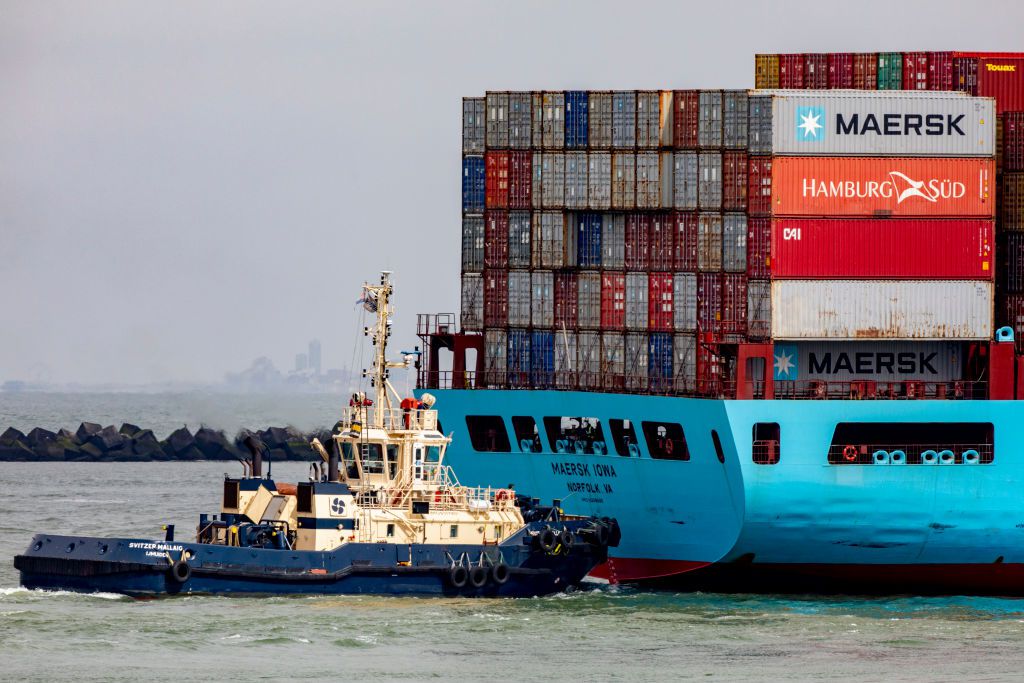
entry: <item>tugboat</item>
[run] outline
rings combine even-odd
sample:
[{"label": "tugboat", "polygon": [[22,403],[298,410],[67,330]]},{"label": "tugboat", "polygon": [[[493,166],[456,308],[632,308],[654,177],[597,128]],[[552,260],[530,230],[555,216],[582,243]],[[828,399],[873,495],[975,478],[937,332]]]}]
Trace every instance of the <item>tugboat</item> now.
[{"label": "tugboat", "polygon": [[164,540],[106,538],[37,534],[14,562],[25,588],[114,592],[137,596],[192,594],[380,594],[521,597],[544,595],[572,588],[607,558],[608,547],[617,545],[621,534],[615,520],[564,515],[557,500],[549,506],[517,494],[512,488],[462,487],[443,457],[452,439],[441,433],[432,395],[402,399],[388,380],[389,369],[408,366],[415,356],[410,354],[401,361],[385,360],[392,316],[390,272],[385,271],[378,284],[364,284],[361,302],[376,318],[375,328],[364,328],[376,348],[370,378],[375,397],[354,393],[326,448],[317,438],[311,444],[323,460],[312,464],[309,481],[296,484],[276,483],[263,473],[262,448],[253,439],[246,442],[253,456],[243,462],[243,477],[225,479],[220,513],[200,515],[195,542],[175,542],[173,526],[167,525]]}]

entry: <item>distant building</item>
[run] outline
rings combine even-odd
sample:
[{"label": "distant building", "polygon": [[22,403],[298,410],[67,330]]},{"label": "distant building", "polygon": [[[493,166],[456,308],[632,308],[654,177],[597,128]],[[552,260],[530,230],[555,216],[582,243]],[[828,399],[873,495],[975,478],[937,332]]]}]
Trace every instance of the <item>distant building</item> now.
[{"label": "distant building", "polygon": [[322,360],[321,345],[319,340],[313,340],[309,342],[308,349],[308,367],[312,370],[315,375],[319,376],[322,371]]},{"label": "distant building", "polygon": [[301,372],[306,370],[309,366],[307,354],[304,353],[300,353],[295,355],[295,372]]}]

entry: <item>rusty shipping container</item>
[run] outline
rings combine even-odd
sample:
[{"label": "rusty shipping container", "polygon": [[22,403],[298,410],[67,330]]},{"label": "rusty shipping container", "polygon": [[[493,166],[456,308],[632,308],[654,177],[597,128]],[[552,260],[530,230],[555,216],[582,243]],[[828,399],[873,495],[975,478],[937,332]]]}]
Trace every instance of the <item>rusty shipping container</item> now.
[{"label": "rusty shipping container", "polygon": [[989,339],[993,332],[993,283],[977,281],[861,280],[772,280],[772,337],[778,339]]},{"label": "rusty shipping container", "polygon": [[747,299],[748,295],[746,274],[742,273],[725,273],[721,275],[722,289],[721,320],[721,334],[734,338],[743,339],[747,333]]},{"label": "rusty shipping container", "polygon": [[856,53],[853,57],[853,88],[859,90],[877,90],[877,78],[878,57],[876,53]]},{"label": "rusty shipping container", "polygon": [[829,87],[828,78],[828,55],[823,53],[807,53],[805,57],[804,80],[804,87],[807,89],[826,89]]},{"label": "rusty shipping container", "polygon": [[578,296],[577,301],[577,323],[579,328],[595,330],[601,327],[602,282],[601,273],[596,271],[581,271],[576,275]]},{"label": "rusty shipping container", "polygon": [[658,152],[639,152],[636,156],[636,208],[641,209],[655,209],[660,208],[661,189],[660,184],[660,160]]},{"label": "rusty shipping container", "polygon": [[772,221],[771,273],[774,278],[843,279],[934,279],[943,280],[964,279],[991,280],[994,276],[994,221],[978,219],[810,219],[780,218]]},{"label": "rusty shipping container", "polygon": [[670,219],[673,232],[673,243],[674,271],[696,271],[698,267],[698,217],[696,213],[690,212],[676,212],[671,215]]},{"label": "rusty shipping container", "polygon": [[696,149],[698,145],[699,122],[700,112],[700,90],[678,90],[673,92],[673,146],[678,149]]},{"label": "rusty shipping container", "polygon": [[704,272],[719,272],[722,268],[722,213],[699,213],[698,218],[697,250],[698,254],[698,270]]},{"label": "rusty shipping container", "polygon": [[748,157],[745,151],[725,151],[722,157],[722,208],[726,211],[745,211],[747,207],[748,193],[747,183],[748,177]]},{"label": "rusty shipping container", "polygon": [[636,154],[627,152],[617,152],[612,154],[612,182],[611,205],[613,209],[624,210],[631,210],[635,208],[636,188]]},{"label": "rusty shipping container", "polygon": [[484,326],[490,328],[508,326],[508,271],[503,269],[489,269],[484,271],[483,277],[484,281]]},{"label": "rusty shipping container", "polygon": [[624,337],[624,385],[627,390],[644,391],[648,390],[648,336],[646,332],[627,332]]},{"label": "rusty shipping container", "polygon": [[486,130],[485,139],[487,149],[501,150],[507,148],[509,143],[508,132],[508,110],[509,96],[508,92],[487,92],[485,96],[486,106]]},{"label": "rusty shipping container", "polygon": [[589,152],[588,157],[588,170],[587,174],[588,182],[588,208],[595,210],[607,210],[611,208],[612,167],[611,153],[606,152]]},{"label": "rusty shipping container", "polygon": [[637,91],[614,91],[612,95],[612,147],[616,149],[634,149],[637,143]]},{"label": "rusty shipping container", "polygon": [[930,52],[928,55],[928,89],[935,91],[951,91],[955,90],[954,85],[952,52]]},{"label": "rusty shipping container", "polygon": [[653,213],[650,217],[648,246],[649,250],[648,267],[655,271],[671,271],[674,267],[674,227],[671,215],[663,213]]},{"label": "rusty shipping container", "polygon": [[981,158],[863,157],[774,157],[772,163],[772,211],[774,215],[852,216],[963,217],[993,217],[995,208],[993,185],[995,175],[994,160]]},{"label": "rusty shipping container", "polygon": [[608,92],[600,92],[590,91],[588,98],[588,127],[588,145],[591,150],[609,150],[612,146],[612,94]]},{"label": "rusty shipping container", "polygon": [[631,213],[626,216],[625,229],[625,238],[624,259],[626,271],[646,271],[649,266],[651,219],[650,213]]},{"label": "rusty shipping container", "polygon": [[533,111],[534,115],[533,134],[533,143],[535,148],[552,149],[564,149],[564,132],[565,128],[564,119],[564,93],[560,91],[545,91],[541,93],[533,93]]},{"label": "rusty shipping container", "polygon": [[748,280],[747,287],[747,336],[752,340],[765,340],[771,337],[771,282],[767,280]]},{"label": "rusty shipping container", "polygon": [[804,78],[805,60],[803,54],[778,54],[779,62],[779,88],[786,89],[804,89]]},{"label": "rusty shipping container", "polygon": [[461,318],[460,325],[462,330],[473,331],[479,331],[483,329],[484,319],[484,298],[483,277],[482,273],[464,273],[461,282]]},{"label": "rusty shipping container", "polygon": [[721,322],[722,300],[722,275],[718,273],[697,273],[697,331],[702,334],[720,334],[722,330]]},{"label": "rusty shipping container", "polygon": [[828,70],[827,87],[831,89],[854,89],[854,57],[853,53],[828,53]]},{"label": "rusty shipping container", "polygon": [[[531,264],[533,268],[548,269],[565,267],[575,264],[575,251],[567,242],[567,233],[573,233],[572,229],[565,224],[565,213],[546,211],[533,213],[532,220],[531,255]],[[571,259],[566,257],[571,254]]]},{"label": "rusty shipping container", "polygon": [[498,211],[488,211],[484,216],[485,227],[484,232],[484,268],[508,268],[509,222],[508,211]]},{"label": "rusty shipping container", "polygon": [[577,272],[557,272],[554,276],[554,308],[553,323],[555,328],[573,330],[578,326],[578,300],[579,294]]},{"label": "rusty shipping container", "polygon": [[531,148],[532,142],[531,122],[532,118],[532,109],[531,105],[532,92],[508,92],[508,133],[509,147],[513,149],[525,150]]},{"label": "rusty shipping container", "polygon": [[767,217],[748,217],[747,258],[747,274],[750,279],[767,279],[771,277],[772,220]]},{"label": "rusty shipping container", "polygon": [[776,54],[757,54],[755,57],[755,88],[760,89],[770,89],[779,88],[779,56]]},{"label": "rusty shipping container", "polygon": [[661,119],[660,108],[660,91],[638,91],[636,95],[636,146],[641,149],[659,149],[661,135],[660,130]]},{"label": "rusty shipping container", "polygon": [[512,209],[532,209],[532,179],[533,171],[531,151],[511,151],[509,155],[509,179],[508,206]]}]

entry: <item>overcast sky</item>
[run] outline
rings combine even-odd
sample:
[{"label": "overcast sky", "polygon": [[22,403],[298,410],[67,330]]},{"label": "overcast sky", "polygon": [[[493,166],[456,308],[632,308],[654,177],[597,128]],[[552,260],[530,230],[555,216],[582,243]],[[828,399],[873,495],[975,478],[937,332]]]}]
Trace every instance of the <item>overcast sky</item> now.
[{"label": "overcast sky", "polygon": [[458,310],[461,98],[499,89],[752,88],[754,52],[917,50],[1024,50],[1024,2],[951,1],[692,3],[601,2],[289,3],[241,2],[52,2],[3,0],[0,14],[0,379],[127,383],[215,380],[265,354],[286,371],[311,337],[322,339],[325,366],[340,367],[351,362],[359,284],[383,268],[394,269],[398,290],[395,347],[414,344],[415,312]]}]

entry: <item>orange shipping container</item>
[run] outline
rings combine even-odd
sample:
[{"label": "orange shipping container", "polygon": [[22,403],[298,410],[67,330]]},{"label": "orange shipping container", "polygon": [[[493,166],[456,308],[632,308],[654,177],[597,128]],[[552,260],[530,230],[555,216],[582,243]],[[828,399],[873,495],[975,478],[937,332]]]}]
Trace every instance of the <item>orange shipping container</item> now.
[{"label": "orange shipping container", "polygon": [[992,218],[995,210],[994,184],[995,164],[993,159],[939,158],[775,157],[772,162],[772,214],[778,216],[895,216],[922,217],[927,216]]}]

